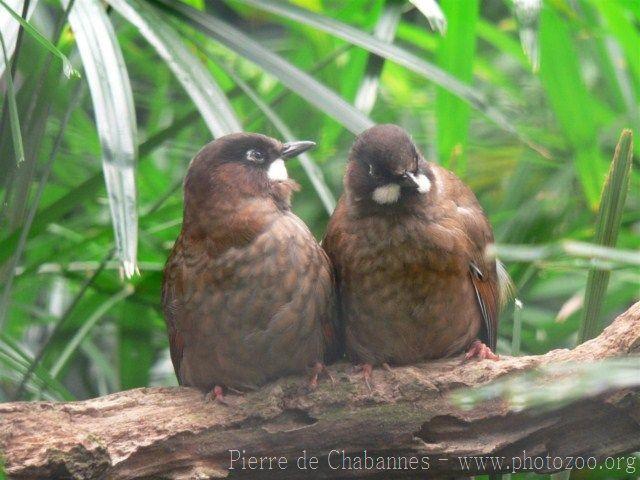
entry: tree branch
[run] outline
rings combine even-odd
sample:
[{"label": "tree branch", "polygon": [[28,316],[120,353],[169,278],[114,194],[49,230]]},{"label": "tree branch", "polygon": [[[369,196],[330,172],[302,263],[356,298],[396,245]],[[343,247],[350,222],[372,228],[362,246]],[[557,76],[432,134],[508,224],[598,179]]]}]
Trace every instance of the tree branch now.
[{"label": "tree branch", "polygon": [[[540,356],[504,357],[498,362],[487,361],[462,364],[458,358],[374,372],[373,392],[369,392],[360,375],[345,363],[330,367],[335,383],[325,379],[314,392],[307,392],[303,378],[285,378],[252,393],[232,398],[232,405],[227,406],[204,401],[201,392],[186,388],[141,388],[76,403],[22,402],[0,404],[0,443],[8,474],[15,479],[50,478],[89,479],[250,477],[271,478],[419,478],[497,470],[489,464],[483,469],[473,462],[463,471],[458,456],[490,456],[505,457],[501,472],[515,464],[527,468],[527,456],[537,471],[555,470],[551,464],[532,463],[538,457],[592,456],[598,460],[640,449],[640,397],[638,390],[621,390],[578,401],[558,410],[539,412],[514,412],[502,401],[487,402],[467,412],[456,407],[447,394],[454,389],[481,385],[513,372],[521,372],[543,365],[574,361],[585,362],[640,353],[640,302],[621,315],[600,336],[571,350],[556,350]],[[302,473],[298,465],[306,450],[307,468]],[[540,384],[555,381],[551,374],[540,377]],[[273,457],[261,463],[248,457]]]}]

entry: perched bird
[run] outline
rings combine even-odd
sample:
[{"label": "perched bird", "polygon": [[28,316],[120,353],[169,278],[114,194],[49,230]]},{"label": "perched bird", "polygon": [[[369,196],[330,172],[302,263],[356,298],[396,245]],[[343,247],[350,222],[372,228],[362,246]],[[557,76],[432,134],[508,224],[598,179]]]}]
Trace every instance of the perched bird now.
[{"label": "perched bird", "polygon": [[280,376],[312,369],[311,385],[315,386],[324,361],[331,361],[338,353],[339,346],[335,322],[334,280],[328,258],[306,226],[290,209],[291,195],[298,185],[288,177],[284,161],[312,148],[315,144],[307,141],[284,143],[260,134],[238,133],[222,137],[206,145],[191,162],[184,183],[184,215],[182,229],[164,269],[162,303],[168,330],[171,357],[179,384],[196,387],[224,402],[223,387],[242,391],[256,388]]},{"label": "perched bird", "polygon": [[492,229],[473,192],[454,174],[439,166],[425,161],[406,132],[396,125],[377,125],[358,136],[351,150],[344,182],[345,192],[331,218],[322,244],[334,265],[338,287],[339,311],[344,330],[346,351],[351,360],[362,365],[367,385],[373,365],[405,364],[451,356],[467,350],[466,358],[497,359],[495,353],[500,295],[496,261],[485,258],[485,247],[493,241]]}]

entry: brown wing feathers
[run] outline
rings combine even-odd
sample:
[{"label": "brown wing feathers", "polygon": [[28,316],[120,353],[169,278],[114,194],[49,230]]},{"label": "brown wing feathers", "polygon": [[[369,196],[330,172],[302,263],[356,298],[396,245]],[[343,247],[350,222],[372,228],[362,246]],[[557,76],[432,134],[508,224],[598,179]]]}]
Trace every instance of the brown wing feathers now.
[{"label": "brown wing feathers", "polygon": [[495,351],[497,341],[498,293],[494,282],[489,281],[484,274],[473,261],[470,265],[470,273],[469,273],[483,321],[482,335],[482,339],[492,351]]}]

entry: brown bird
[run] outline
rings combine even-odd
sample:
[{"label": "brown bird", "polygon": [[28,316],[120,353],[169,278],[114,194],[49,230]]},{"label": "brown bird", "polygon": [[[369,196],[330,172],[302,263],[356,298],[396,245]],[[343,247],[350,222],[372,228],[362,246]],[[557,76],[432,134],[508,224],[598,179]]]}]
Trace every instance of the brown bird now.
[{"label": "brown bird", "polygon": [[345,330],[346,352],[353,362],[361,364],[367,384],[373,365],[405,364],[451,356],[467,350],[466,358],[497,359],[495,352],[498,323],[499,287],[496,261],[485,258],[485,247],[493,242],[492,229],[473,192],[451,172],[425,160],[405,131],[394,125],[378,125],[362,133],[356,140],[351,150],[344,182],[345,192],[331,218],[322,244],[333,263],[336,274],[341,320]]},{"label": "brown bird", "polygon": [[171,357],[179,384],[198,388],[223,401],[223,387],[242,391],[256,388],[278,377],[312,369],[311,385],[314,386],[325,362],[337,357],[339,346],[335,322],[334,280],[328,258],[306,226],[290,209],[291,195],[298,185],[288,177],[284,161],[307,150],[316,144],[307,141],[283,143],[260,134],[238,133],[222,137],[206,145],[191,162],[184,184],[184,215],[182,229],[165,267],[162,300],[169,336]]}]

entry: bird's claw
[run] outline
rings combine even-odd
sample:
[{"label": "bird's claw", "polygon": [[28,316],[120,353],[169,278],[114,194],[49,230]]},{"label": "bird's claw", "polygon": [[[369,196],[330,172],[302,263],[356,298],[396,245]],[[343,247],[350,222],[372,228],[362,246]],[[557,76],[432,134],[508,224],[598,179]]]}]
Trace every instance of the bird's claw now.
[{"label": "bird's claw", "polygon": [[322,374],[324,374],[328,377],[332,384],[335,384],[335,380],[325,365],[321,362],[317,362],[314,366],[312,370],[312,374],[308,384],[309,388],[313,390],[317,388],[319,376]]},{"label": "bird's claw", "polygon": [[228,406],[229,404],[227,400],[224,395],[223,390],[221,386],[216,385],[212,390],[205,394],[205,402],[217,402]]},{"label": "bird's claw", "polygon": [[357,365],[356,367],[356,371],[361,371],[363,375],[364,382],[370,392],[374,391],[371,386],[371,383],[373,367],[372,364],[366,363],[365,364]]},{"label": "bird's claw", "polygon": [[483,360],[487,359],[495,361],[499,360],[499,356],[492,351],[489,347],[479,340],[475,340],[470,346],[466,353],[464,358],[463,363],[475,358],[479,360]]}]

